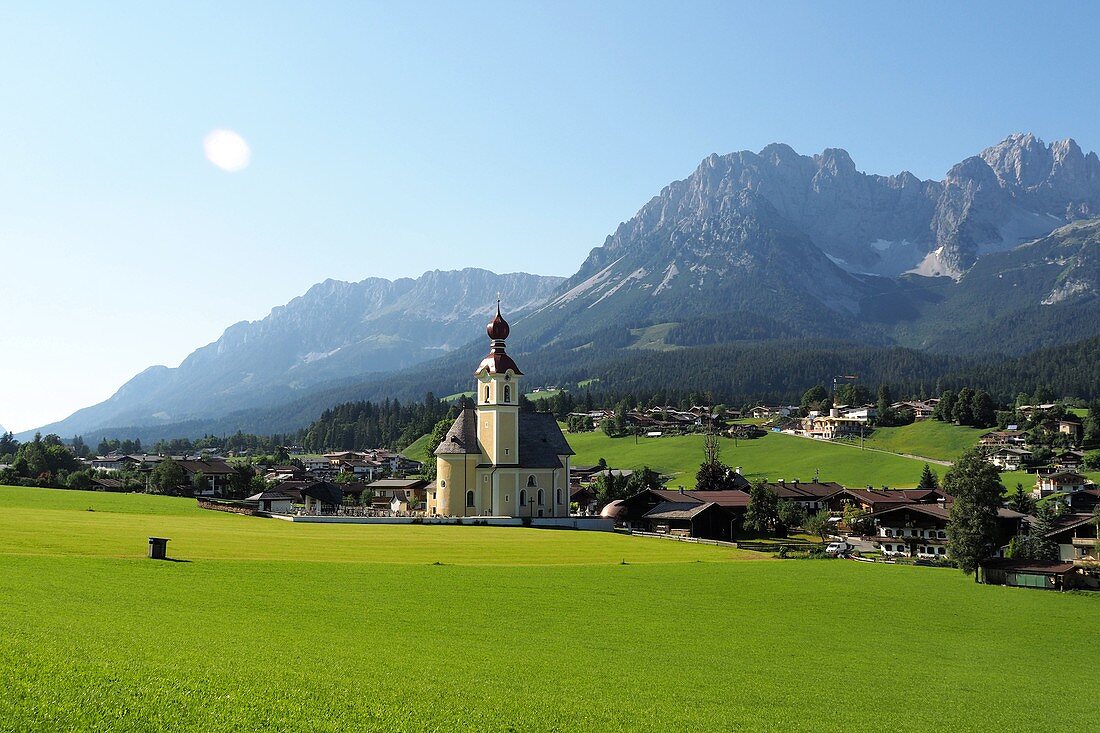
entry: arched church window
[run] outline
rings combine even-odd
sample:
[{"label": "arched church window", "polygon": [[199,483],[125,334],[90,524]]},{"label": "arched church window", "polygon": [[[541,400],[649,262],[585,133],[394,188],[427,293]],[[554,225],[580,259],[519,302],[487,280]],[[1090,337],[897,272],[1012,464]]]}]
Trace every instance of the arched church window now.
[{"label": "arched church window", "polygon": [[520,506],[526,506],[527,502],[527,494],[526,490],[521,490],[519,497],[519,502]]},{"label": "arched church window", "polygon": [[511,400],[510,386],[505,385],[504,390],[504,402],[508,404]]},{"label": "arched church window", "polygon": [[474,495],[474,491],[470,490],[466,492],[466,507],[475,507]]},{"label": "arched church window", "polygon": [[529,475],[527,482],[527,486],[533,488],[537,486],[536,477],[533,475]]},{"label": "arched church window", "polygon": [[490,399],[490,387],[487,385],[485,388],[485,394],[484,401],[485,403],[489,403]]},{"label": "arched church window", "polygon": [[556,489],[556,504],[562,504],[562,490],[560,489]]},{"label": "arched church window", "polygon": [[537,502],[540,507],[544,504],[544,491],[540,488],[537,493]]}]

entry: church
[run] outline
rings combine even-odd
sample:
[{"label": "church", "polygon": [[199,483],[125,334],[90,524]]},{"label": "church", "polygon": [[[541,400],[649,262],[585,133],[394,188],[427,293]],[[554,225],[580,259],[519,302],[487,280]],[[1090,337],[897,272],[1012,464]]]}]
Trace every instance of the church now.
[{"label": "church", "polygon": [[436,450],[437,473],[435,490],[429,490],[427,506],[429,515],[450,516],[569,517],[570,458],[573,452],[553,415],[520,411],[521,380],[523,374],[505,349],[510,327],[501,314],[498,301],[496,317],[486,326],[491,349],[475,371],[475,406],[463,409]]}]

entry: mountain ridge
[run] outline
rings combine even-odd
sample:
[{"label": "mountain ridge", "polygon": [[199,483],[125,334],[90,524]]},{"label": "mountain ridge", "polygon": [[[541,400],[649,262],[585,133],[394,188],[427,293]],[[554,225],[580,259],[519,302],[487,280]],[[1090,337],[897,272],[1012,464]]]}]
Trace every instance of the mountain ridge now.
[{"label": "mountain ridge", "polygon": [[[953,166],[941,181],[923,180],[906,171],[888,176],[861,172],[845,149],[831,147],[809,157],[784,144],[704,158],[688,177],[669,183],[595,247],[569,279],[516,274],[503,288],[516,353],[575,359],[585,349],[678,348],[779,339],[837,339],[873,346],[900,346],[947,353],[1022,353],[1100,333],[1100,269],[1093,264],[1100,245],[1100,160],[1069,139],[1046,144],[1032,134],[1014,134]],[[448,365],[465,375],[458,359],[480,350],[481,321],[494,306],[484,294],[503,290],[475,267],[462,276],[430,270],[419,278],[367,279],[358,284],[326,279],[259,322],[234,324],[219,340],[192,353],[175,371],[160,366],[142,372],[115,393],[128,409],[85,408],[61,423],[66,428],[208,419],[266,405],[291,404],[307,393],[347,394],[386,371],[424,364],[403,377],[424,379],[425,384],[453,384],[437,371]],[[180,393],[218,404],[196,405]],[[179,375],[200,374],[191,382]]]},{"label": "mountain ridge", "polygon": [[519,273],[496,274],[478,267],[454,271],[429,270],[418,278],[368,278],[355,283],[329,279],[311,286],[305,293],[274,309],[263,319],[231,324],[216,341],[195,350],[176,367],[149,366],[122,385],[110,398],[38,430],[71,435],[113,424],[147,424],[181,422],[196,418],[208,418],[279,401],[288,401],[308,390],[369,373],[407,367],[462,346],[470,329],[488,319],[496,306],[491,293],[508,298],[520,314],[542,301],[563,278]]}]

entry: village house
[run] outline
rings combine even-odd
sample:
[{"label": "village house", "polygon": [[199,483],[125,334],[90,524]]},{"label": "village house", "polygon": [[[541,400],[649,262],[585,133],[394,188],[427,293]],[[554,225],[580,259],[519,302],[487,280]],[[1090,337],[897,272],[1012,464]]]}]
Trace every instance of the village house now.
[{"label": "village house", "polygon": [[816,511],[826,507],[827,500],[834,495],[844,490],[844,486],[831,482],[823,482],[817,481],[803,482],[798,479],[790,480],[781,479],[773,483],[767,482],[763,485],[781,500],[791,501],[799,505],[808,512]]},{"label": "village house", "polygon": [[267,490],[250,496],[245,499],[246,502],[255,503],[257,510],[264,512],[285,514],[290,513],[293,509],[293,502],[292,497],[277,490]]},{"label": "village house", "polygon": [[1097,530],[1094,514],[1079,512],[1061,516],[1057,521],[1057,527],[1045,536],[1059,546],[1059,558],[1063,561],[1100,567],[1100,556],[1097,545]]},{"label": "village house", "polygon": [[751,409],[749,413],[753,419],[763,419],[775,417],[786,417],[797,416],[800,412],[800,407],[787,405],[789,406],[758,406]]},{"label": "village house", "polygon": [[598,508],[598,498],[594,489],[590,486],[573,483],[570,488],[570,502],[577,505],[577,512],[582,515],[596,515]]},{"label": "village house", "polygon": [[1077,471],[1082,468],[1084,461],[1084,454],[1082,451],[1070,450],[1064,450],[1054,455],[1052,459],[1052,464],[1057,470],[1072,471]]},{"label": "village house", "polygon": [[[950,503],[939,503],[916,503],[898,506],[876,512],[872,515],[875,525],[875,533],[868,537],[881,547],[884,554],[888,555],[929,558],[947,556],[948,526]],[[1006,508],[999,508],[997,519],[997,545],[999,554],[1012,538],[1021,532],[1022,523],[1026,515]]]},{"label": "village house", "polygon": [[194,489],[195,496],[223,496],[227,492],[230,477],[234,474],[234,470],[224,459],[200,459],[185,458],[174,461],[183,469],[187,482],[191,484],[199,473],[206,478],[208,486],[205,490]]},{"label": "village house", "polygon": [[1043,412],[1048,412],[1056,407],[1056,403],[1042,403],[1044,404],[1030,405],[1021,405],[1016,408],[1016,413],[1025,419],[1030,420],[1036,413]]},{"label": "village house", "polygon": [[1075,445],[1080,444],[1083,434],[1083,425],[1080,419],[1075,416],[1069,415],[1061,419],[1056,422],[1056,431],[1060,434],[1070,436]]},{"label": "village house", "polygon": [[1057,471],[1052,473],[1039,476],[1032,493],[1037,498],[1044,498],[1053,494],[1078,492],[1095,486],[1087,477],[1082,474],[1072,471]]},{"label": "village house", "polygon": [[980,436],[979,441],[979,445],[992,447],[1001,446],[1006,446],[1023,447],[1026,443],[1027,437],[1025,431],[1009,429],[1001,431],[991,431]]},{"label": "village house", "polygon": [[96,457],[91,460],[91,468],[98,470],[109,471],[137,470],[163,460],[161,456],[109,454],[111,455]]},{"label": "village house", "polygon": [[299,489],[304,506],[305,513],[324,515],[337,513],[343,505],[344,501],[343,489],[335,484],[324,481],[309,483]]},{"label": "village house", "polygon": [[329,471],[333,468],[329,459],[322,457],[305,457],[300,460],[304,469],[308,472],[313,473],[324,473]]},{"label": "village house", "polygon": [[866,423],[873,419],[877,416],[877,408],[873,405],[865,405],[863,406],[838,406],[838,412],[840,417],[857,420],[861,422]]},{"label": "village house", "polygon": [[383,498],[391,500],[398,497],[403,504],[412,504],[416,506],[422,506],[427,502],[429,487],[429,482],[422,479],[407,479],[380,479],[369,484],[368,488],[373,494],[375,499]]},{"label": "village house", "polygon": [[868,487],[864,489],[843,488],[825,498],[824,505],[835,515],[842,515],[846,506],[851,505],[863,511],[870,513],[881,512],[899,506],[918,503],[922,500],[929,503],[938,503],[939,499],[937,495],[916,490],[912,497],[906,490],[883,489],[878,490]]},{"label": "village house", "polygon": [[1024,448],[1009,446],[1005,445],[994,450],[987,455],[987,461],[1002,471],[1018,471],[1033,460],[1033,454],[1028,450]]},{"label": "village house", "polygon": [[936,404],[938,400],[933,401],[915,400],[898,401],[890,406],[897,411],[907,411],[912,413],[915,421],[925,420],[931,418],[934,412]]},{"label": "village house", "polygon": [[[828,415],[805,418],[803,422],[803,431],[806,436],[823,440],[832,440],[845,437],[860,436],[866,428],[866,419],[842,417],[837,414]],[[834,408],[833,412],[837,412]]]}]

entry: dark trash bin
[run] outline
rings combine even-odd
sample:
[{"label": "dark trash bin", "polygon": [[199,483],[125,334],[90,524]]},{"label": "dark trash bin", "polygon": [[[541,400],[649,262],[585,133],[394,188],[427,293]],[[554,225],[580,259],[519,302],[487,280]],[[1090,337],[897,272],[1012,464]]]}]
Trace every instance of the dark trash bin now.
[{"label": "dark trash bin", "polygon": [[169,538],[149,537],[148,542],[148,557],[151,559],[157,559],[162,560],[166,559],[166,548]]}]

